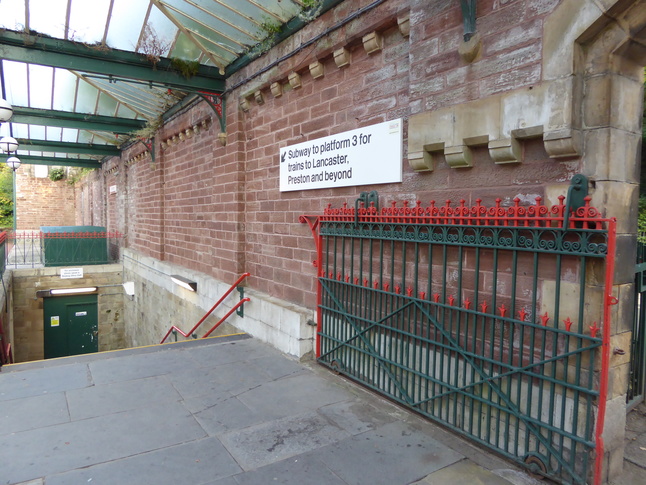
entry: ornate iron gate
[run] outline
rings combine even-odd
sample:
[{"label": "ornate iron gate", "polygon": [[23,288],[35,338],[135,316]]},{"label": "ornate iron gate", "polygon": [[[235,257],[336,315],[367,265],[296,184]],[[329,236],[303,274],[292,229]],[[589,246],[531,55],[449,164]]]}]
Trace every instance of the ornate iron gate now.
[{"label": "ornate iron gate", "polygon": [[[617,302],[611,295],[615,237],[615,220],[602,219],[587,198],[571,211],[563,196],[557,205],[547,208],[538,197],[535,205],[503,207],[499,199],[493,207],[484,207],[479,199],[474,207],[467,207],[463,199],[456,208],[448,201],[442,207],[402,204],[379,210],[377,193],[363,194],[354,207],[327,208],[321,216],[303,216],[300,222],[308,222],[317,242],[319,282],[317,356],[319,362],[529,467],[534,472],[565,482],[584,483],[592,471],[595,456],[603,456],[602,430],[607,389],[610,304]],[[597,364],[596,353],[601,354],[601,370]],[[600,458],[595,464],[600,477]]]}]

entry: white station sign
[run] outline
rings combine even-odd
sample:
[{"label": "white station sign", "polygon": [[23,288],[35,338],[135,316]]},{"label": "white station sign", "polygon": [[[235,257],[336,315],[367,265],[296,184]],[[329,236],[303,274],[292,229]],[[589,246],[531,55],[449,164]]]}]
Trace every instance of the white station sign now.
[{"label": "white station sign", "polygon": [[84,268],[81,267],[77,268],[61,268],[60,274],[60,278],[63,279],[74,279],[83,278],[83,269]]},{"label": "white station sign", "polygon": [[402,178],[402,120],[398,119],[286,147],[280,150],[280,192],[401,182]]}]

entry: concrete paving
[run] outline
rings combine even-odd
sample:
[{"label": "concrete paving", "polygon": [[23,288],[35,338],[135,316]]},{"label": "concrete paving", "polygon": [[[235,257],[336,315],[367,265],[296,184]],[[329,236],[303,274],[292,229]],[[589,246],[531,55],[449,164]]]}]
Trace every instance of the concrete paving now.
[{"label": "concrete paving", "polygon": [[646,403],[644,401],[626,415],[626,427],[624,459],[623,472],[620,477],[610,482],[610,485],[625,485],[646,484]]},{"label": "concrete paving", "polygon": [[418,484],[519,485],[540,483],[508,463],[418,416],[311,362],[301,363],[291,360],[272,348],[246,336],[227,337],[5,366],[0,374],[0,484],[60,485],[197,484],[223,485],[288,484]]}]

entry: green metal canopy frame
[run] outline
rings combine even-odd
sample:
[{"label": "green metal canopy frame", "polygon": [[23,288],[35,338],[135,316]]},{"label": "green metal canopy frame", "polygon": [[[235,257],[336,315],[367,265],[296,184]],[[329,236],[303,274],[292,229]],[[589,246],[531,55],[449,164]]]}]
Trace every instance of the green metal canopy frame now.
[{"label": "green metal canopy frame", "polygon": [[[85,0],[53,1],[45,4],[31,0],[3,0],[0,6],[0,80],[2,84],[2,96],[14,106],[14,116],[2,131],[20,140],[19,156],[24,162],[76,166],[96,166],[97,161],[64,154],[77,154],[101,157],[118,155],[118,146],[156,119],[173,115],[178,105],[184,106],[197,96],[206,101],[219,119],[221,131],[226,133],[225,110],[226,80],[272,46],[285,39],[343,0],[217,0],[93,0],[91,8]],[[50,78],[52,85],[39,92],[36,86]],[[64,96],[65,102],[54,98]]]},{"label": "green metal canopy frame", "polygon": [[119,134],[126,134],[144,127],[147,122],[144,120],[79,113],[55,110],[50,110],[13,106],[14,111],[11,122],[48,126],[53,126],[67,128],[88,129],[111,132]]},{"label": "green metal canopy frame", "polygon": [[90,45],[18,32],[0,31],[0,56],[4,59],[105,75],[135,80],[152,82],[180,90],[202,90],[221,93],[224,89],[224,79],[218,68],[202,65],[197,66],[197,73],[188,79],[172,67],[171,59],[162,58],[154,65],[143,55],[125,51]]}]

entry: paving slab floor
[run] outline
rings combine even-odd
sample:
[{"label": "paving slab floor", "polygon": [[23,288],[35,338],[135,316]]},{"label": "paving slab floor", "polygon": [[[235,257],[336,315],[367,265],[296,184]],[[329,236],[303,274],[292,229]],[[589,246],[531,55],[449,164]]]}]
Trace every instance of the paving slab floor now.
[{"label": "paving slab floor", "polygon": [[0,484],[60,485],[197,484],[223,485],[288,484],[437,484],[500,485],[540,483],[508,463],[459,437],[312,362],[301,363],[246,335],[233,336],[5,366],[0,374]]}]

